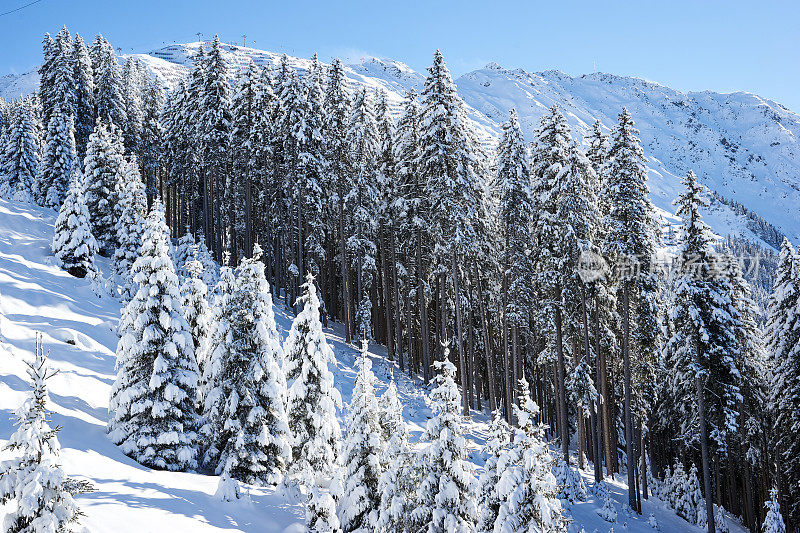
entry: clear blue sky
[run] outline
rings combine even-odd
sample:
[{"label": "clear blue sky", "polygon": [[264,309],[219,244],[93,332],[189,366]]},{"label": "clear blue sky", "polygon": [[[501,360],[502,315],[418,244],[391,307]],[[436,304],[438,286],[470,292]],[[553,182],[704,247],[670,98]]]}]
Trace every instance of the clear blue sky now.
[{"label": "clear blue sky", "polygon": [[[800,113],[800,1],[634,0],[627,1],[599,0],[581,2],[564,0],[504,2],[462,0],[338,1],[285,0],[280,2],[187,0],[134,1],[40,0],[35,4],[0,18],[0,74],[26,71],[40,62],[40,42],[44,32],[56,33],[63,24],[89,41],[99,31],[124,52],[146,52],[170,43],[197,40],[197,31],[207,38],[217,32],[223,41],[241,41],[244,33],[250,46],[307,57],[316,50],[324,60],[336,55],[354,58],[361,54],[392,57],[420,71],[429,64],[434,50],[440,48],[456,76],[494,61],[504,66],[534,71],[557,68],[575,76],[595,70],[645,78],[682,90],[749,91],[778,101]],[[0,0],[0,12],[20,7],[33,0]]]}]

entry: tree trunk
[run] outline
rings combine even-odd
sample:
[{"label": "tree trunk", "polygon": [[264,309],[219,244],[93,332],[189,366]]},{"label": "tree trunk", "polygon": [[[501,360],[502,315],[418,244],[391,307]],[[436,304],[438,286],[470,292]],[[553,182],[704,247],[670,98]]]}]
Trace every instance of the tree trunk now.
[{"label": "tree trunk", "polygon": [[562,338],[562,321],[561,310],[558,305],[554,305],[556,336],[556,344],[558,375],[559,421],[562,453],[565,463],[569,466],[569,434],[565,384],[566,380],[566,374]]},{"label": "tree trunk", "polygon": [[711,481],[707,431],[705,418],[704,383],[702,376],[697,376],[696,380],[701,446],[702,472],[704,487],[707,519],[708,529],[708,533],[715,533],[715,528],[713,504]]},{"label": "tree trunk", "polygon": [[394,306],[396,312],[394,321],[395,329],[395,339],[399,363],[401,372],[405,371],[405,365],[402,338],[402,329],[401,318],[402,314],[398,278],[396,248],[396,234],[394,224],[390,225],[390,232],[389,236],[390,242],[390,271],[392,275],[392,287]]},{"label": "tree trunk", "polygon": [[417,296],[420,316],[420,329],[422,353],[423,379],[427,386],[431,378],[431,372],[430,341],[428,329],[428,320],[426,299],[422,274],[422,234],[421,229],[417,229],[416,256],[416,273]]},{"label": "tree trunk", "polygon": [[457,332],[455,340],[458,349],[461,378],[462,392],[462,409],[464,416],[469,416],[469,399],[468,395],[469,381],[466,358],[464,351],[463,340],[463,329],[461,307],[461,296],[459,278],[460,279],[456,252],[453,248],[451,260],[451,275],[453,280],[455,308],[456,314],[456,326]]},{"label": "tree trunk", "polygon": [[[590,431],[593,443],[592,448],[592,456],[594,471],[595,482],[602,481],[602,467],[601,460],[598,419],[597,404],[595,400],[590,407]],[[584,335],[584,351],[587,364],[591,362],[590,351],[590,339],[588,321],[588,311],[586,301],[585,289],[581,289],[581,305],[582,323]]]},{"label": "tree trunk", "polygon": [[614,454],[616,453],[615,439],[612,439],[612,432],[613,426],[610,406],[611,400],[608,381],[607,363],[605,353],[601,348],[601,332],[599,318],[599,301],[596,299],[594,316],[596,343],[598,354],[598,380],[600,384],[600,393],[603,400],[601,405],[602,409],[604,445],[606,457],[606,471],[609,476],[613,477],[615,470]]},{"label": "tree trunk", "polygon": [[343,197],[340,190],[338,205],[338,225],[340,245],[342,285],[343,295],[343,315],[345,330],[345,343],[352,344],[353,335],[352,328],[351,300],[349,286],[349,279],[350,275],[349,270],[346,251],[344,224],[344,214]]},{"label": "tree trunk", "polygon": [[478,262],[474,262],[474,269],[477,287],[480,318],[481,319],[485,359],[487,368],[487,377],[489,393],[489,399],[490,409],[493,414],[498,408],[495,384],[494,365],[490,343],[489,331],[482,289],[482,285],[477,263]]},{"label": "tree trunk", "polygon": [[635,475],[633,445],[633,434],[631,404],[631,376],[629,346],[630,324],[629,307],[630,303],[629,298],[629,282],[623,282],[623,350],[624,372],[624,416],[627,462],[627,473],[629,492],[629,504],[632,509],[637,509],[637,498],[635,492],[635,486],[636,482]]}]

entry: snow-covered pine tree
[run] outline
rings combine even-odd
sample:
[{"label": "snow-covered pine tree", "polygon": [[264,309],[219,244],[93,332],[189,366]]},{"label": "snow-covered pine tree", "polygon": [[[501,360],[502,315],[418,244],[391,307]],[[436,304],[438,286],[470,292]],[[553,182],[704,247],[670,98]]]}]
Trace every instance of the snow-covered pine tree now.
[{"label": "snow-covered pine tree", "polygon": [[197,364],[193,356],[191,331],[181,312],[178,282],[169,253],[167,228],[162,203],[156,202],[147,218],[139,256],[133,266],[134,280],[138,285],[137,293],[124,309],[119,326],[121,337],[117,347],[117,376],[111,391],[109,430],[111,440],[122,448],[123,452],[145,466],[169,470],[185,470],[197,467],[197,420],[195,405],[197,390]]},{"label": "snow-covered pine tree", "polygon": [[60,209],[55,225],[55,233],[52,245],[52,251],[61,267],[72,275],[78,277],[82,277],[95,272],[94,257],[98,250],[97,244],[91,230],[88,212],[84,199],[82,174],[78,171],[73,174],[67,196]]},{"label": "snow-covered pine tree", "polygon": [[220,269],[220,278],[214,287],[211,299],[211,328],[206,345],[203,350],[205,363],[199,389],[199,402],[203,415],[203,423],[200,429],[201,441],[203,443],[202,464],[209,469],[216,469],[219,463],[221,426],[221,413],[225,399],[223,392],[223,367],[226,347],[232,334],[230,319],[232,311],[230,302],[237,285],[233,269],[227,265]]},{"label": "snow-covered pine tree", "polygon": [[762,527],[762,533],[786,533],[786,526],[783,520],[780,509],[780,505],[778,501],[777,489],[770,489],[770,499],[765,504],[767,511]]},{"label": "snow-covered pine tree", "polygon": [[324,491],[315,484],[311,483],[305,509],[306,529],[309,533],[341,533],[342,531],[337,515],[336,502],[329,492]]},{"label": "snow-covered pine tree", "polygon": [[193,352],[198,363],[199,375],[203,376],[207,359],[206,349],[208,345],[211,326],[210,322],[212,314],[207,297],[207,287],[202,278],[204,265],[195,259],[191,259],[186,265],[186,274],[181,284],[181,301],[184,316],[191,330],[193,343]]},{"label": "snow-covered pine tree", "polygon": [[357,361],[358,370],[350,404],[348,408],[347,431],[342,450],[344,477],[341,497],[338,503],[338,514],[343,533],[352,532],[367,533],[377,530],[378,514],[381,496],[378,487],[383,465],[383,453],[385,444],[380,421],[381,413],[374,390],[376,379],[371,369],[372,364],[368,356],[368,342],[365,338],[362,343],[360,356]]},{"label": "snow-covered pine tree", "polygon": [[205,196],[203,206],[204,233],[209,243],[213,243],[212,249],[217,260],[222,259],[223,220],[222,205],[222,196],[229,173],[229,138],[232,121],[231,110],[231,97],[232,91],[228,74],[228,65],[223,55],[218,36],[215,35],[207,56],[203,60],[202,88],[200,92],[201,101],[197,110],[196,124],[204,171],[202,192]]},{"label": "snow-covered pine tree", "polygon": [[136,56],[131,56],[126,60],[122,70],[122,95],[126,118],[123,131],[125,146],[129,153],[137,154],[141,151],[144,116],[144,106],[143,97],[149,80],[144,66]]},{"label": "snow-covered pine tree", "polygon": [[60,444],[57,437],[59,428],[50,428],[47,409],[49,397],[45,381],[57,373],[49,368],[45,353],[37,339],[36,355],[27,371],[33,386],[32,394],[16,412],[17,428],[3,448],[17,456],[0,463],[0,505],[7,505],[2,525],[5,532],[56,532],[69,531],[78,521],[81,514],[73,498],[86,485],[67,477],[60,464]]},{"label": "snow-covered pine tree", "polygon": [[236,269],[236,287],[229,301],[230,332],[223,346],[220,380],[223,400],[218,427],[222,429],[219,439],[220,460],[215,473],[229,475],[233,478],[247,483],[278,484],[291,458],[291,452],[285,407],[286,395],[286,382],[279,364],[283,357],[272,306],[272,297],[264,273],[264,266],[260,259],[261,251],[256,244],[252,258],[245,258]]},{"label": "snow-covered pine tree", "polygon": [[287,378],[291,383],[288,394],[287,409],[292,436],[292,447],[293,471],[302,472],[307,468],[324,475],[331,473],[338,460],[341,430],[336,414],[337,409],[341,409],[341,395],[334,387],[334,377],[328,366],[336,363],[335,354],[326,341],[319,315],[319,303],[313,276],[308,274],[303,288],[304,293],[297,301],[304,308],[294,319],[283,349],[285,357],[283,368]]},{"label": "snow-covered pine tree", "polygon": [[117,246],[114,252],[114,266],[116,273],[120,280],[120,291],[123,301],[128,301],[136,293],[137,288],[133,280],[132,267],[139,254],[139,249],[142,244],[147,206],[144,194],[144,186],[139,175],[138,166],[135,157],[130,161],[124,161],[122,165],[123,180],[119,182],[116,193],[117,203],[114,209],[120,213],[115,219],[115,230]]},{"label": "snow-covered pine tree", "polygon": [[477,499],[479,509],[476,533],[493,533],[495,523],[498,517],[501,501],[497,489],[501,474],[497,468],[500,457],[504,454],[508,444],[511,430],[499,410],[494,413],[484,448],[486,458],[483,470],[478,478]]},{"label": "snow-covered pine tree", "polygon": [[94,128],[95,90],[91,59],[87,48],[81,36],[76,34],[74,38],[72,49],[72,60],[75,89],[75,95],[74,134],[78,161],[83,161],[85,156],[87,143]]},{"label": "snow-covered pine tree", "polygon": [[53,40],[56,50],[54,61],[54,71],[52,102],[52,107],[49,114],[43,113],[44,124],[48,124],[52,114],[58,107],[67,116],[75,117],[76,92],[72,52],[73,43],[69,32],[64,25]]},{"label": "snow-covered pine tree", "polygon": [[767,367],[772,373],[769,403],[775,421],[773,426],[778,430],[773,441],[780,457],[781,471],[787,496],[789,522],[800,523],[800,264],[794,248],[788,239],[784,239],[781,248],[775,282],[769,301],[765,331],[767,350]]},{"label": "snow-covered pine tree", "polygon": [[108,126],[112,125],[121,130],[125,128],[127,119],[125,109],[124,88],[121,71],[115,51],[111,45],[102,35],[98,34],[92,46],[91,55],[93,66],[93,74],[95,89],[95,116]]},{"label": "snow-covered pine tree", "polygon": [[[497,150],[497,186],[499,190],[499,204],[498,223],[502,232],[502,242],[504,247],[502,253],[503,283],[506,289],[504,312],[504,336],[507,328],[512,331],[512,338],[519,338],[522,330],[526,329],[529,321],[534,299],[530,281],[533,274],[533,259],[535,255],[531,249],[535,240],[531,230],[534,213],[534,199],[532,195],[530,165],[526,147],[516,110],[512,109],[507,123],[504,124]],[[519,368],[515,363],[519,358],[518,343],[512,343],[511,368]],[[512,379],[507,381],[505,398],[512,399],[511,385]]]},{"label": "snow-covered pine tree", "polygon": [[681,515],[689,522],[698,525],[701,529],[705,529],[708,524],[705,506],[705,501],[701,492],[697,474],[697,467],[693,463],[688,473],[684,501],[682,507],[684,514]]},{"label": "snow-covered pine tree", "polygon": [[[740,376],[735,361],[741,351],[734,332],[739,313],[731,300],[732,290],[713,245],[715,238],[699,213],[699,209],[707,204],[694,174],[691,170],[683,180],[686,189],[675,202],[678,207],[677,213],[683,220],[678,272],[675,282],[671,321],[672,338],[668,342],[667,353],[671,393],[682,412],[680,436],[687,445],[700,445],[703,458],[703,475],[707,493],[711,489],[707,447],[711,445],[720,458],[726,456],[728,438],[737,432],[740,389]],[[713,510],[709,502],[707,512],[709,522],[713,522]]]},{"label": "snow-covered pine tree", "polygon": [[39,168],[39,175],[37,179],[37,186],[45,206],[58,209],[63,202],[71,182],[73,173],[79,171],[79,165],[76,155],[73,120],[72,116],[63,114],[60,107],[55,109],[51,116],[46,135],[46,144],[42,163]]},{"label": "snow-covered pine tree", "polygon": [[3,168],[4,178],[0,184],[0,195],[7,197],[15,197],[19,199],[26,199],[31,197],[31,192],[36,180],[41,158],[41,128],[35,102],[32,97],[26,97],[12,107],[9,118],[8,129],[5,136],[5,144],[3,148]]},{"label": "snow-covered pine tree", "polygon": [[49,32],[45,32],[42,42],[43,60],[38,70],[40,79],[39,84],[39,98],[42,109],[42,119],[49,122],[49,116],[55,106],[54,90],[55,86],[57,54],[59,50]]},{"label": "snow-covered pine tree", "polygon": [[514,430],[513,440],[507,451],[499,459],[497,467],[500,477],[497,488],[501,503],[495,525],[494,532],[517,531],[539,531],[543,533],[566,533],[567,523],[562,513],[561,504],[557,497],[558,487],[551,471],[552,463],[548,447],[544,439],[544,426],[535,422],[540,407],[531,399],[527,382],[523,378],[519,383],[519,405],[513,405],[518,426]]},{"label": "snow-covered pine tree", "polygon": [[377,528],[388,533],[405,533],[410,527],[410,514],[413,508],[413,500],[417,486],[417,475],[413,462],[413,453],[408,442],[408,431],[402,415],[403,408],[397,396],[396,386],[393,380],[379,401],[381,412],[381,421],[384,431],[384,438],[388,437],[386,448],[383,454],[382,462],[385,468],[379,479],[378,488],[380,499]]},{"label": "snow-covered pine tree", "polygon": [[[151,199],[155,196],[157,184],[157,173],[164,156],[162,152],[163,142],[163,129],[161,121],[161,115],[165,102],[165,93],[164,88],[158,78],[154,76],[145,82],[143,101],[143,119],[139,157],[143,169],[146,195]],[[180,214],[182,221],[187,215],[188,207],[184,207]],[[191,157],[193,154],[187,154],[183,157]],[[185,176],[182,181],[188,181]]]},{"label": "snow-covered pine tree", "polygon": [[372,303],[369,295],[377,270],[376,262],[377,250],[376,244],[378,187],[376,168],[376,158],[378,147],[378,137],[372,100],[365,88],[361,88],[354,96],[347,138],[353,174],[352,187],[345,197],[345,209],[349,213],[350,227],[348,231],[347,247],[352,269],[356,272],[356,283],[355,300],[357,304],[356,319],[356,337],[363,339],[372,338]]},{"label": "snow-covered pine tree", "polygon": [[422,478],[417,491],[414,509],[411,516],[414,530],[435,533],[455,532],[464,533],[474,531],[477,518],[477,510],[473,489],[474,477],[472,465],[466,460],[467,449],[462,430],[460,393],[454,380],[456,368],[449,360],[449,350],[445,348],[444,361],[436,361],[434,365],[437,371],[436,381],[437,385],[431,394],[433,417],[428,421],[421,440],[426,444],[418,458],[418,468]]},{"label": "snow-covered pine tree", "polygon": [[[631,366],[631,350],[635,351],[635,360],[651,362],[656,358],[660,340],[656,301],[657,285],[652,265],[659,229],[654,207],[649,197],[646,160],[630,113],[624,107],[615,128],[602,183],[603,187],[599,203],[606,212],[603,222],[604,229],[603,254],[609,264],[618,265],[611,274],[618,290],[622,320],[622,350],[624,388],[623,423],[625,431],[626,451],[628,457],[634,457],[634,402],[637,398],[633,389],[634,371]],[[629,491],[629,506],[634,509],[639,508],[635,491]],[[635,468],[628,468],[628,485],[634,486]]]},{"label": "snow-covered pine tree", "polygon": [[107,125],[99,118],[94,131],[90,136],[84,166],[86,200],[94,235],[103,250],[109,255],[117,243],[115,228],[118,200],[116,196],[118,185],[123,179],[122,171],[124,162],[122,140],[116,127]]}]

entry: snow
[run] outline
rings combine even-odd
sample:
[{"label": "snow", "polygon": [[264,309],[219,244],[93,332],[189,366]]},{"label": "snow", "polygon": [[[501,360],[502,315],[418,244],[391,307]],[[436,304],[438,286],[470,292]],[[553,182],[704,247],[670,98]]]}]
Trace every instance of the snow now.
[{"label": "snow", "polygon": [[[41,331],[51,367],[60,372],[48,382],[53,426],[64,426],[58,435],[62,448],[62,465],[67,476],[90,480],[98,490],[75,498],[84,514],[82,525],[92,532],[188,531],[303,532],[305,511],[299,498],[293,497],[285,487],[263,488],[240,483],[241,499],[225,502],[231,488],[215,476],[150,470],[134,462],[113,445],[106,433],[108,399],[115,372],[116,327],[121,305],[108,295],[97,296],[90,280],[75,278],[59,269],[49,251],[56,212],[0,198],[0,404],[0,446],[14,431],[12,415],[29,393],[25,362],[33,359],[35,333]],[[700,529],[685,522],[655,498],[643,501],[643,515],[628,518],[622,510],[628,494],[622,477],[608,481],[608,490],[619,515],[615,525],[604,521],[596,512],[603,506],[593,495],[570,505],[569,513],[574,520],[568,531],[607,531],[610,527],[635,533],[653,532],[647,521],[651,512],[663,531],[697,533]],[[384,347],[371,346],[370,353],[376,378],[376,394],[381,395],[394,377],[412,445],[417,442],[432,413],[421,380],[411,380],[386,360]],[[344,402],[349,403],[355,382],[357,350],[344,344],[342,331],[337,327],[323,330],[336,355],[334,383]],[[468,448],[467,459],[480,468],[484,460],[480,450],[488,433],[488,414],[477,412],[464,430]],[[291,312],[277,305],[275,317],[280,335],[285,338],[291,323]],[[109,260],[98,258],[98,266],[107,277],[113,268]],[[590,470],[581,472],[588,488],[594,484]],[[741,533],[745,530],[729,518],[732,532]],[[339,412],[340,423],[344,423],[344,412]],[[7,453],[0,451],[0,459],[7,459]]]}]

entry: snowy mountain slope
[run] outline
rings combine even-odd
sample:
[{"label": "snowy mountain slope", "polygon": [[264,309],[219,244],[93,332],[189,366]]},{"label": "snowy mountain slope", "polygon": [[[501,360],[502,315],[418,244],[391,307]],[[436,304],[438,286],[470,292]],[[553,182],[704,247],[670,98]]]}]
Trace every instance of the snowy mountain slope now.
[{"label": "snowy mountain slope", "polygon": [[[49,249],[55,213],[49,210],[0,199],[0,410],[0,449],[13,430],[12,414],[29,392],[24,362],[32,360],[36,332],[41,332],[51,365],[60,372],[48,382],[53,425],[64,426],[59,435],[64,469],[69,476],[92,480],[98,491],[78,497],[77,501],[85,514],[82,523],[90,532],[195,531],[303,532],[303,506],[270,489],[245,487],[251,500],[225,504],[213,496],[219,479],[214,476],[156,471],[140,466],[122,454],[106,437],[107,408],[110,388],[114,378],[116,330],[120,304],[108,295],[99,298],[88,281],[74,278],[52,265]],[[596,511],[602,505],[591,496],[587,502],[576,503],[568,513],[574,520],[569,532],[588,531],[622,527],[632,533],[653,532],[646,520],[652,512],[664,531],[697,533],[701,530],[687,524],[655,498],[643,502],[643,516],[626,518],[621,510],[628,492],[621,476],[608,485],[619,515],[616,525],[602,521]],[[398,372],[393,364],[386,360],[383,347],[372,347],[373,367],[379,380],[378,393],[382,393],[392,377],[396,380],[412,441],[417,441],[431,412],[422,383]],[[355,379],[355,349],[344,344],[339,327],[325,332],[336,353],[335,384],[345,402],[349,402]],[[486,413],[473,413],[473,421],[466,427],[471,460],[477,465],[484,463],[479,450],[486,436]],[[277,304],[275,317],[284,338],[291,324],[290,313]],[[102,260],[100,267],[108,274],[110,263]],[[590,471],[582,472],[588,486]],[[731,529],[736,533],[745,531],[737,526]]]}]

